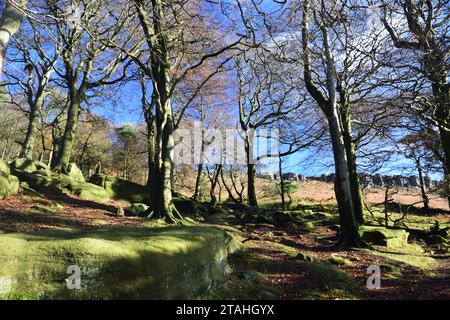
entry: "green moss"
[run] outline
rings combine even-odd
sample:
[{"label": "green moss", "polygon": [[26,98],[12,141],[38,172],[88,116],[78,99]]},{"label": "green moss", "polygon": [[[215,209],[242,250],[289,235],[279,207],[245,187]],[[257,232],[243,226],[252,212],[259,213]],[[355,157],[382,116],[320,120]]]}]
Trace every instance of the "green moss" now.
[{"label": "green moss", "polygon": [[383,277],[389,279],[401,280],[403,279],[403,275],[400,268],[396,266],[383,264],[385,265],[380,265],[380,269]]},{"label": "green moss", "polygon": [[[117,299],[121,298],[134,299],[184,299],[198,297],[219,283],[225,280],[229,272],[227,257],[229,249],[230,236],[224,232],[213,228],[189,227],[151,228],[145,227],[121,227],[83,231],[71,229],[53,230],[41,233],[19,234],[0,234],[0,256],[2,260],[0,267],[0,292],[3,296],[16,292],[25,292],[38,295],[40,299]],[[67,268],[70,264],[81,267],[82,290],[70,290],[66,288]]]},{"label": "green moss", "polygon": [[70,163],[67,170],[67,174],[70,178],[71,180],[76,181],[85,182],[85,180],[82,172],[77,166],[75,163]]},{"label": "green moss", "polygon": [[65,187],[71,182],[66,175],[54,175],[50,177],[45,175],[39,174],[22,172],[19,176],[20,182],[26,182],[29,187],[39,192],[39,193],[60,195],[66,193]]},{"label": "green moss", "polygon": [[282,243],[270,242],[266,242],[267,245],[277,251],[283,252],[284,253],[291,257],[295,257],[298,253],[298,251],[297,249],[293,247]]},{"label": "green moss", "polygon": [[304,286],[308,288],[304,293],[304,299],[357,299],[361,298],[361,293],[358,284],[349,275],[330,264],[323,262],[316,261],[314,262],[299,262],[306,273],[306,279],[309,284]]},{"label": "green moss", "polygon": [[407,241],[410,234],[404,230],[388,229],[383,227],[365,226],[360,227],[360,232],[362,239],[371,244],[385,246],[391,248],[401,248],[407,245]]},{"label": "green moss", "polygon": [[0,293],[0,300],[39,300],[39,295],[36,293],[22,292],[18,291],[20,292],[10,292],[6,294],[2,295]]},{"label": "green moss", "polygon": [[356,265],[351,261],[350,260],[343,257],[339,256],[335,254],[331,254],[327,261],[332,264],[334,265],[343,266],[347,266],[351,267]]},{"label": "green moss", "polygon": [[79,196],[82,200],[91,200],[101,202],[105,202],[109,200],[109,196],[106,190],[101,187],[91,183],[79,181],[74,181],[69,184],[68,188],[72,194]]},{"label": "green moss", "polygon": [[0,171],[0,199],[3,199],[15,194],[17,194],[19,190],[19,182],[18,178],[12,175],[8,175],[8,174],[2,171]]},{"label": "green moss", "polygon": [[130,203],[141,203],[150,204],[150,189],[145,186],[115,177],[98,174],[92,176],[89,180],[90,183],[100,186],[105,189],[109,197],[116,200],[122,200],[127,201]]},{"label": "green moss", "polygon": [[269,283],[263,274],[254,271],[250,271],[245,274],[260,275],[256,278],[252,277],[248,279],[243,279],[237,276],[233,276],[222,285],[216,288],[207,294],[201,297],[201,299],[208,300],[268,300],[279,299],[282,293],[281,289]]},{"label": "green moss", "polygon": [[432,258],[427,256],[419,255],[405,254],[393,253],[379,252],[373,251],[375,252],[370,252],[374,255],[386,258],[390,260],[402,263],[419,269],[426,270],[432,268],[436,261]]},{"label": "green moss", "polygon": [[16,159],[10,163],[10,167],[14,170],[19,170],[23,172],[31,173],[37,170],[37,168],[35,162],[32,160],[24,158],[19,158],[21,159]]},{"label": "green moss", "polygon": [[7,173],[5,174],[10,175],[11,173],[10,169],[9,164],[4,161],[1,158],[0,160],[0,172]]},{"label": "green moss", "polygon": [[128,209],[132,210],[133,212],[137,213],[145,211],[149,209],[149,206],[145,204],[141,203],[133,203]]}]

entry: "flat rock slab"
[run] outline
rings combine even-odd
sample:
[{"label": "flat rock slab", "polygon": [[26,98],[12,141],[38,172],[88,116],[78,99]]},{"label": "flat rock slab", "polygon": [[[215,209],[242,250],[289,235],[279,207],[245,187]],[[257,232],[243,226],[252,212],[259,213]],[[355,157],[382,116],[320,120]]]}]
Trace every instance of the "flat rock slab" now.
[{"label": "flat rock slab", "polygon": [[193,299],[205,293],[211,288],[226,279],[230,271],[227,261],[227,257],[234,241],[228,233],[214,228],[196,227],[169,227],[161,228],[139,227],[119,227],[90,230],[61,229],[37,233],[17,233],[0,235],[0,298],[63,299]]}]

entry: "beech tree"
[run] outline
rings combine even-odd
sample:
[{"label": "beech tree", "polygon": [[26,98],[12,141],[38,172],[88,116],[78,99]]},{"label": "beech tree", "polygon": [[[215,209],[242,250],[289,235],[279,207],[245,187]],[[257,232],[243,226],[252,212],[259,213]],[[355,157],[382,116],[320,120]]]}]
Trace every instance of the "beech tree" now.
[{"label": "beech tree", "polygon": [[[358,231],[358,225],[356,221],[351,187],[349,169],[346,149],[343,136],[342,123],[339,110],[338,103],[336,64],[330,40],[329,31],[333,22],[326,13],[328,9],[324,3],[313,9],[311,0],[305,0],[302,5],[303,7],[303,15],[301,29],[302,39],[303,57],[304,79],[307,91],[311,95],[327,118],[333,153],[336,178],[335,181],[335,190],[339,211],[341,244],[345,246],[365,246],[365,244],[360,238]],[[320,36],[319,40],[315,39],[315,48],[319,47],[324,59],[324,71],[323,75],[324,79],[318,79],[318,83],[324,83],[323,89],[317,85],[316,80],[314,75],[320,74],[313,67],[311,53],[311,49],[310,20],[313,16],[314,26],[314,31]]]},{"label": "beech tree", "polygon": [[[225,58],[223,62],[218,65],[215,71],[202,80],[188,101],[180,107],[178,121],[175,117],[172,104],[173,96],[180,82],[208,61],[219,56],[236,47],[241,41],[242,37],[238,37],[225,46],[213,46],[213,49],[205,50],[195,50],[193,55],[188,53],[187,44],[194,48],[192,44],[200,44],[203,39],[198,39],[199,34],[192,38],[193,42],[188,41],[184,32],[188,23],[191,28],[189,34],[194,34],[198,27],[205,27],[204,17],[198,11],[202,8],[197,4],[192,4],[181,1],[175,1],[153,0],[149,1],[139,0],[132,1],[145,42],[145,48],[140,55],[134,54],[123,46],[118,46],[136,63],[139,68],[151,82],[152,90],[151,104],[155,111],[154,115],[155,135],[154,171],[151,178],[152,188],[152,206],[149,218],[163,218],[171,223],[183,219],[172,202],[172,181],[173,163],[172,154],[174,147],[173,133],[186,109],[191,103],[203,85],[207,83],[225,64],[231,58]],[[178,55],[178,64],[174,64],[174,57]],[[144,50],[147,54],[142,54]]]},{"label": "beech tree", "polygon": [[[372,4],[380,8],[380,18],[388,33],[394,47],[401,52],[388,62],[394,70],[407,70],[402,76],[414,84],[426,81],[428,86],[414,85],[404,86],[405,98],[409,98],[411,106],[420,114],[432,122],[439,129],[441,144],[445,157],[443,162],[446,191],[450,202],[450,85],[448,80],[450,47],[448,39],[448,34],[450,30],[450,2],[446,0],[427,0],[423,1],[409,0],[382,0]],[[428,99],[428,93],[432,93],[432,99]]]},{"label": "beech tree", "polygon": [[59,57],[59,51],[57,43],[47,37],[40,28],[35,26],[31,21],[27,21],[25,30],[16,36],[11,45],[11,49],[16,53],[15,58],[8,60],[19,67],[13,68],[4,72],[8,75],[10,87],[18,87],[19,91],[23,94],[27,103],[26,113],[28,118],[28,125],[24,140],[21,144],[21,148],[20,157],[32,159],[38,128],[42,108],[49,93],[51,79],[54,69]]},{"label": "beech tree", "polygon": [[[128,20],[126,8],[118,8],[114,15],[110,15],[106,7],[109,3],[105,1],[79,1],[78,6],[79,14],[78,21],[71,21],[66,18],[67,7],[54,1],[46,1],[47,8],[52,17],[53,23],[49,22],[54,28],[57,41],[62,43],[61,54],[63,64],[54,70],[62,80],[62,85],[67,88],[68,100],[67,119],[63,137],[57,155],[53,160],[52,167],[55,171],[66,172],[71,156],[76,137],[76,132],[81,105],[89,100],[89,93],[121,81],[126,77],[127,64],[125,64],[127,58],[121,51],[115,52],[99,40],[106,38],[113,40],[119,38],[122,28]],[[123,72],[112,79],[121,67]],[[120,40],[126,44],[128,40]]]}]

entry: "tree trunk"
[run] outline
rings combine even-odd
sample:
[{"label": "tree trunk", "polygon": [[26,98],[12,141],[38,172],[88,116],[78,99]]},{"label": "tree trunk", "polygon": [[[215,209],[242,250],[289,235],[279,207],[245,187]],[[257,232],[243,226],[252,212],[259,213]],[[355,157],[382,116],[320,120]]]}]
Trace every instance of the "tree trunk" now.
[{"label": "tree trunk", "polygon": [[71,156],[75,142],[75,139],[78,122],[80,107],[80,101],[78,97],[72,96],[70,102],[68,110],[68,115],[64,133],[60,145],[58,149],[58,153],[53,166],[54,170],[59,172],[66,173],[70,162]]},{"label": "tree trunk", "polygon": [[282,168],[282,158],[283,157],[279,156],[279,168],[280,186],[280,192],[282,203],[282,209],[285,210],[286,210],[285,192],[284,187],[284,182]]},{"label": "tree trunk", "polygon": [[335,192],[338,205],[340,221],[342,241],[343,244],[352,246],[354,245],[359,246],[358,240],[359,240],[358,228],[355,219],[354,214],[352,197],[345,148],[336,111],[329,119],[329,123],[331,140],[332,143],[336,177],[335,184]]},{"label": "tree trunk", "polygon": [[155,104],[155,125],[156,129],[155,144],[155,177],[151,181],[151,186],[153,193],[150,218],[162,218],[169,222],[173,223],[182,218],[172,202],[172,182],[171,175],[173,163],[172,158],[175,144],[173,136],[174,126],[174,121],[170,96],[170,64],[166,36],[163,30],[164,17],[163,4],[161,0],[152,0],[152,9],[153,13],[151,23],[142,1],[137,1],[137,13],[147,39],[152,48],[151,63],[151,75],[149,75],[152,80],[153,87],[152,98]]},{"label": "tree trunk", "polygon": [[434,103],[436,106],[436,117],[440,123],[439,128],[441,143],[445,158],[444,169],[444,185],[449,206],[450,208],[450,130],[449,122],[450,120],[450,85],[448,82],[448,75],[443,66],[446,66],[445,58],[440,54],[432,54],[429,56],[425,55],[424,61],[426,69],[429,71],[428,77],[432,84],[432,90],[434,99]]},{"label": "tree trunk", "polygon": [[254,160],[253,147],[255,132],[254,130],[246,130],[245,148],[247,164],[247,201],[250,206],[254,207],[258,207],[257,197],[256,192],[256,164]]},{"label": "tree trunk", "polygon": [[210,197],[210,204],[211,206],[215,206],[217,203],[217,198],[215,194],[215,190],[217,185],[219,181],[218,179],[221,171],[222,169],[222,164],[218,164],[220,165],[216,165],[216,169],[211,180]]},{"label": "tree trunk", "polygon": [[200,184],[203,172],[203,162],[201,161],[198,165],[197,169],[197,173],[195,186],[193,198],[195,201],[199,201],[200,197]]},{"label": "tree trunk", "polygon": [[258,205],[256,193],[256,188],[255,184],[256,176],[256,164],[248,164],[247,167],[247,176],[248,180],[247,182],[248,186],[247,190],[248,204],[253,207],[257,207]]},{"label": "tree trunk", "polygon": [[444,189],[446,193],[447,197],[447,201],[449,205],[449,209],[450,207],[450,133],[448,132],[443,128],[439,128],[441,140],[442,147],[444,152],[445,159],[445,163],[443,163],[444,169],[444,176],[443,181],[444,185]]},{"label": "tree trunk", "polygon": [[[0,79],[1,81],[4,60],[9,42],[12,36],[19,30],[22,20],[23,16],[21,12],[8,2],[6,6],[0,19]],[[25,7],[29,1],[22,1],[17,1],[18,5]]]},{"label": "tree trunk", "polygon": [[37,128],[38,116],[44,101],[41,96],[33,105],[30,105],[31,110],[30,111],[29,121],[25,138],[24,142],[22,144],[21,154],[20,156],[25,158],[32,159],[33,155],[33,150],[35,143],[35,139]]},{"label": "tree trunk", "polygon": [[357,171],[356,158],[355,145],[353,141],[352,136],[351,122],[350,117],[347,111],[347,106],[343,106],[346,110],[341,110],[342,126],[343,130],[342,134],[346,152],[348,170],[349,172],[349,179],[352,198],[353,208],[356,220],[360,225],[364,225],[365,221],[364,219],[363,202],[363,198],[360,181],[358,175]]},{"label": "tree trunk", "polygon": [[147,142],[148,164],[148,176],[146,184],[150,189],[152,186],[152,179],[154,178],[155,172],[155,143],[154,128],[153,123],[154,125],[154,119],[152,118],[148,118],[150,119],[146,119],[147,125]]},{"label": "tree trunk", "polygon": [[416,164],[418,172],[419,181],[421,192],[422,197],[423,201],[423,209],[425,210],[429,210],[429,199],[426,193],[426,188],[424,179],[423,172],[420,161],[417,157],[416,162]]},{"label": "tree trunk", "polygon": [[323,51],[326,61],[326,85],[327,95],[324,95],[314,82],[309,45],[310,44],[309,33],[310,0],[304,0],[303,5],[302,32],[302,41],[304,69],[304,77],[306,88],[327,117],[332,145],[336,176],[335,185],[335,190],[338,207],[339,210],[341,245],[355,247],[367,246],[360,237],[358,231],[358,226],[355,220],[352,196],[350,185],[348,166],[345,147],[342,134],[340,120],[337,109],[336,92],[336,81],[335,66],[329,41],[327,28],[324,26],[320,26],[321,31],[323,38]]},{"label": "tree trunk", "polygon": [[[228,186],[226,183],[223,173],[224,170],[222,169],[220,174],[221,174],[222,183],[226,190],[228,195],[228,200],[233,202],[238,203],[239,201],[233,196],[232,191]],[[230,170],[231,172],[231,169]]]}]

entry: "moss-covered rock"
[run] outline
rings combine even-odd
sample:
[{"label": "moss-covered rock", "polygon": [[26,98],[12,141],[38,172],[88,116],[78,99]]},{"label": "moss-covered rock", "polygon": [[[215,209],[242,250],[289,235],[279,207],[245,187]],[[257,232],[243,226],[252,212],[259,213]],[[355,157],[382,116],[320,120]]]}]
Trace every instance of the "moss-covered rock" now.
[{"label": "moss-covered rock", "polygon": [[174,195],[172,200],[174,204],[177,209],[182,215],[191,216],[199,214],[202,215],[206,215],[208,212],[208,207],[199,202],[188,198],[181,195]]},{"label": "moss-covered rock", "polygon": [[67,170],[67,176],[69,176],[71,180],[76,181],[80,181],[85,182],[85,179],[82,172],[77,166],[75,163],[70,163]]},{"label": "moss-covered rock", "polygon": [[129,181],[118,178],[119,177],[108,176],[101,174],[96,174],[91,177],[88,182],[92,183],[96,185],[100,186],[106,190],[110,198],[117,200],[123,200],[127,201],[131,203],[150,203],[150,196],[151,198],[150,190],[148,187]]},{"label": "moss-covered rock", "polygon": [[109,200],[109,196],[105,189],[101,187],[91,183],[79,181],[72,181],[68,186],[70,193],[78,196],[84,200],[91,200],[101,202],[105,202]]},{"label": "moss-covered rock", "polygon": [[0,172],[7,173],[5,174],[10,175],[11,173],[10,169],[9,164],[4,161],[0,159]]},{"label": "moss-covered rock", "polygon": [[61,194],[65,194],[69,191],[65,188],[72,182],[67,177],[63,175],[54,175],[50,176],[34,173],[29,173],[23,172],[19,177],[21,182],[26,182],[30,188],[42,193],[55,194],[59,195]]},{"label": "moss-covered rock", "polygon": [[146,213],[149,208],[149,206],[145,204],[141,203],[135,203],[125,209],[125,215],[128,216],[140,216],[149,215]]},{"label": "moss-covered rock", "polygon": [[4,199],[10,196],[18,193],[19,189],[19,182],[18,178],[12,175],[10,175],[2,171],[0,171],[0,199]]},{"label": "moss-covered rock", "polygon": [[[231,236],[223,231],[213,228],[193,227],[150,228],[146,227],[122,227],[82,231],[69,229],[48,231],[42,233],[24,234],[0,234],[0,296],[6,297],[19,296],[23,293],[38,299],[192,299],[204,294],[210,289],[227,278],[230,271],[227,261]],[[81,289],[68,289],[66,281],[70,274],[68,270],[68,266],[78,266],[80,270]]]},{"label": "moss-covered rock", "polygon": [[392,248],[401,248],[407,245],[407,241],[410,234],[404,230],[391,229],[387,229],[383,227],[364,226],[360,228],[360,232],[362,239],[371,244],[384,246]]},{"label": "moss-covered rock", "polygon": [[331,264],[341,266],[347,266],[351,267],[356,265],[351,261],[350,260],[336,254],[331,254],[329,258],[326,260]]},{"label": "moss-covered rock", "polygon": [[24,158],[18,158],[20,159],[16,159],[10,163],[10,168],[14,169],[12,170],[18,170],[22,172],[32,173],[33,172],[37,170],[37,168],[35,162],[32,160]]}]

